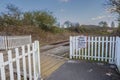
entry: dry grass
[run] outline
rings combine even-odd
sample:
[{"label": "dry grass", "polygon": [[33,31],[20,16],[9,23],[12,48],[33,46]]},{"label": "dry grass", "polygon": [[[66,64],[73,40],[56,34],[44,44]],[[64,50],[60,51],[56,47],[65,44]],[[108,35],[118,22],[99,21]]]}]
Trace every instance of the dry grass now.
[{"label": "dry grass", "polygon": [[39,27],[29,26],[16,26],[18,27],[14,26],[10,26],[12,27],[0,27],[0,35],[11,35],[9,36],[14,35],[32,35],[33,42],[35,40],[39,40],[42,44],[51,43],[58,41],[65,40],[67,39],[68,40],[70,35],[77,35],[77,33],[66,31],[64,31],[60,33],[55,33],[47,32],[43,30],[42,31]]}]

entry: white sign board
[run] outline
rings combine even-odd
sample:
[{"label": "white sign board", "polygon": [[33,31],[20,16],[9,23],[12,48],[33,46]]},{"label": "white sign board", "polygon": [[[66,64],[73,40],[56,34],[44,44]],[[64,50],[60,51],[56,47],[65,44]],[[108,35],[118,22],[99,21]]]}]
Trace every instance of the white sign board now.
[{"label": "white sign board", "polygon": [[79,37],[78,38],[78,48],[86,48],[87,44],[86,46],[87,38],[86,36],[81,36]]}]

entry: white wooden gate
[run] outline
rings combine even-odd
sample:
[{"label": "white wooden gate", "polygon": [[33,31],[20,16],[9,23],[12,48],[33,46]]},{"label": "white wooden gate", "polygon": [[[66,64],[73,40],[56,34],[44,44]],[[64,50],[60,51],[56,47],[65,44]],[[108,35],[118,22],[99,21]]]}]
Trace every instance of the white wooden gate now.
[{"label": "white wooden gate", "polygon": [[14,48],[19,47],[23,45],[31,44],[32,43],[31,36],[31,35],[27,36],[0,36],[0,50],[2,50],[6,49],[6,50]]},{"label": "white wooden gate", "polygon": [[82,42],[85,46],[86,44],[86,46],[82,48],[83,47],[79,47],[79,45],[81,45],[79,41],[79,38],[82,36],[74,36],[72,37],[71,35],[70,40],[70,59],[78,59],[93,60],[107,62],[113,64],[115,63],[115,53],[116,49],[115,51],[116,47],[116,37],[99,37],[87,36],[83,36],[87,39],[83,42]]},{"label": "white wooden gate", "polygon": [[40,71],[40,56],[39,41],[35,41],[34,43],[26,45],[24,45],[18,48],[15,48],[15,50],[8,50],[7,54],[0,53],[0,80],[27,80],[28,77],[29,79],[30,80],[38,80],[38,79],[40,80],[41,76],[39,75],[41,74]]}]

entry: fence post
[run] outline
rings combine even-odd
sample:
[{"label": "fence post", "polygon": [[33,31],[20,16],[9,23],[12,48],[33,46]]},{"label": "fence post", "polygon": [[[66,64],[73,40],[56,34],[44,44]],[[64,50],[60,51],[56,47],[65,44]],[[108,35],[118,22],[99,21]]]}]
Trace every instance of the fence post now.
[{"label": "fence post", "polygon": [[9,65],[10,75],[10,80],[14,80],[14,75],[13,68],[12,55],[12,51],[10,50],[9,49],[8,54]]},{"label": "fence post", "polygon": [[118,38],[120,37],[116,37],[116,41],[115,52],[115,63],[117,66],[117,59],[118,47]]},{"label": "fence post", "polygon": [[35,48],[35,43],[32,43],[33,55],[33,63],[34,75],[34,79],[36,80],[36,64],[35,51],[36,51]]},{"label": "fence post", "polygon": [[119,50],[120,46],[120,37],[116,37],[116,49],[115,58],[115,62],[118,68],[118,69],[120,73],[120,48]]},{"label": "fence post", "polygon": [[72,58],[72,51],[73,53],[72,48],[72,36],[70,36],[70,43],[69,41],[70,47],[70,55],[69,56],[71,60]]},{"label": "fence post", "polygon": [[30,44],[27,45],[28,53],[28,62],[29,68],[28,66],[29,71],[28,69],[29,73],[29,80],[32,80],[32,76],[31,65],[31,57],[30,48]]},{"label": "fence post", "polygon": [[6,80],[5,72],[5,68],[3,64],[4,62],[3,53],[0,53],[0,70],[1,74],[0,75],[1,75],[1,79],[4,80]]},{"label": "fence post", "polygon": [[36,70],[37,74],[37,80],[41,80],[41,72],[40,59],[40,50],[39,41],[35,41],[35,52],[36,50],[35,55],[35,60],[36,58],[35,62],[36,60],[36,64],[37,72]]}]

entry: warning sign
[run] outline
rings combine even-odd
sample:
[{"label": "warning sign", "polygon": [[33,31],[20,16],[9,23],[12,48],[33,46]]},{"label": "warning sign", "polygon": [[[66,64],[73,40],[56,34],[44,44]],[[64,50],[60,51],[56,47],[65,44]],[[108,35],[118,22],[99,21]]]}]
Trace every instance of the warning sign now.
[{"label": "warning sign", "polygon": [[85,36],[82,36],[78,37],[78,48],[86,48],[87,44],[86,46],[87,37]]}]

